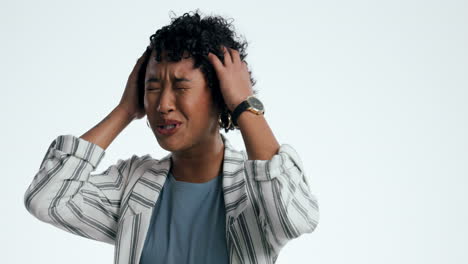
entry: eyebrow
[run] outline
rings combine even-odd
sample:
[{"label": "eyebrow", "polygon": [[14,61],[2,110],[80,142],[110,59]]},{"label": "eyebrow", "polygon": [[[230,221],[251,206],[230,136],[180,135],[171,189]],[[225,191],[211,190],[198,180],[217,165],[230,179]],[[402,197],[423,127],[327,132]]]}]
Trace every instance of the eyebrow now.
[{"label": "eyebrow", "polygon": [[[182,82],[184,81],[189,82],[192,80],[184,78],[179,78],[175,77],[174,80],[176,82]],[[149,79],[145,82],[147,83],[152,82],[160,82],[160,79],[156,77],[153,77]]]}]

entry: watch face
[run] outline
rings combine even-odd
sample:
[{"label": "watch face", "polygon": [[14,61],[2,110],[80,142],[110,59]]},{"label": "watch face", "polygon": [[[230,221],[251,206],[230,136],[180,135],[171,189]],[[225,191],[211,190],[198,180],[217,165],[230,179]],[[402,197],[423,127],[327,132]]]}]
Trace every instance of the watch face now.
[{"label": "watch face", "polygon": [[249,100],[248,101],[251,106],[256,109],[260,111],[263,111],[264,109],[264,107],[261,101],[255,97],[251,97],[247,99]]}]

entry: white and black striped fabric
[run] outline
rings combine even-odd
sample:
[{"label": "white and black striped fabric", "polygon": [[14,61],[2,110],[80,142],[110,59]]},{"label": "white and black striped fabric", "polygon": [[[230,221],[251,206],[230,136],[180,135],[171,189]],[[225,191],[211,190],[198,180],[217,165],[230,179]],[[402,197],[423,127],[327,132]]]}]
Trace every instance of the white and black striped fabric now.
[{"label": "white and black striped fabric", "polygon": [[[59,135],[50,145],[37,173],[24,195],[25,206],[30,213],[40,220],[77,235],[115,245],[114,264],[138,264],[149,225],[152,211],[169,172],[171,152],[161,159],[154,159],[148,154],[141,156],[134,155],[124,160],[120,159],[101,173],[93,173],[105,154],[105,150],[93,143],[72,135]],[[221,134],[225,147],[223,166],[223,193],[226,211],[226,239],[231,264],[243,263],[260,264],[275,263],[280,251],[287,242],[305,233],[311,233],[317,227],[319,219],[319,210],[316,196],[311,191],[311,186],[305,174],[301,159],[293,147],[288,144],[281,144],[278,153],[269,160],[248,160],[246,152],[234,149],[225,135]]]}]

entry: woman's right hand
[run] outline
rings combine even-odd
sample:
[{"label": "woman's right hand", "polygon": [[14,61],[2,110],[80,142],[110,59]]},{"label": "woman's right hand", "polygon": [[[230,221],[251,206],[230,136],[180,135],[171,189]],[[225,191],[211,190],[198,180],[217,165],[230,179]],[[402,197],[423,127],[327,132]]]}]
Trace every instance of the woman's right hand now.
[{"label": "woman's right hand", "polygon": [[143,101],[144,97],[144,82],[147,63],[152,50],[148,46],[144,53],[140,57],[137,61],[132,71],[129,76],[124,92],[118,106],[119,108],[123,108],[133,119],[139,119],[143,118],[146,114]]}]

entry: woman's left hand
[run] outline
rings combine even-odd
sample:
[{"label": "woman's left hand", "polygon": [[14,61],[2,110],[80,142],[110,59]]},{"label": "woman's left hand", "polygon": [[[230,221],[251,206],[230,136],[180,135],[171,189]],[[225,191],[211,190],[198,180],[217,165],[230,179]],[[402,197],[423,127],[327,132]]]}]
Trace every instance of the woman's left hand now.
[{"label": "woman's left hand", "polygon": [[238,51],[224,46],[223,48],[224,52],[224,63],[213,53],[208,53],[208,59],[214,67],[220,83],[220,88],[225,102],[230,111],[234,111],[235,107],[245,100],[248,96],[253,95],[253,92],[247,65],[243,60],[242,62]]}]

